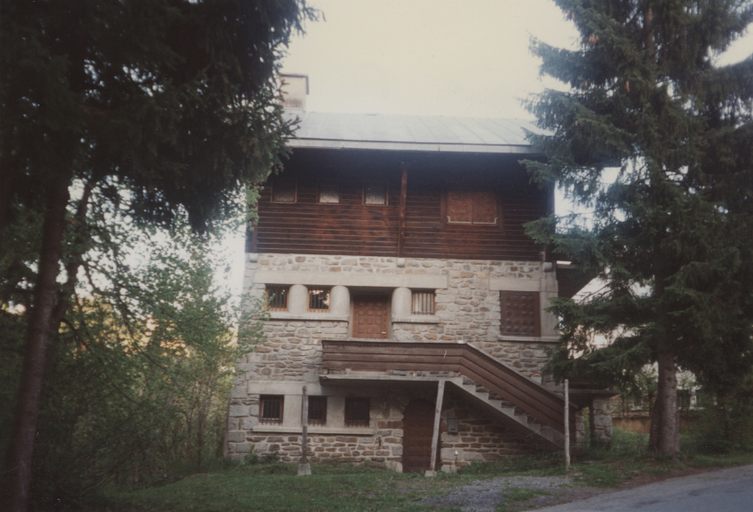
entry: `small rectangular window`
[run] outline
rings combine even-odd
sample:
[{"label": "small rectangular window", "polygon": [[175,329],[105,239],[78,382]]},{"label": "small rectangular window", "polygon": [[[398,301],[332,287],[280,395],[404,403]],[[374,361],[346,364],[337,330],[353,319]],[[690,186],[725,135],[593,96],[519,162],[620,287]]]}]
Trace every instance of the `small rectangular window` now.
[{"label": "small rectangular window", "polygon": [[336,185],[332,184],[323,184],[319,186],[319,203],[326,204],[338,204],[340,201],[339,191]]},{"label": "small rectangular window", "polygon": [[365,205],[373,205],[382,206],[387,205],[387,188],[385,183],[365,183],[363,189],[363,200]]},{"label": "small rectangular window", "polygon": [[289,287],[285,286],[266,286],[266,297],[269,311],[288,311],[288,306],[287,302]]},{"label": "small rectangular window", "polygon": [[308,423],[312,425],[325,425],[327,420],[327,397],[323,396],[308,396]]},{"label": "small rectangular window", "polygon": [[271,201],[275,203],[295,203],[297,200],[297,188],[295,180],[285,179],[277,179],[272,182]]},{"label": "small rectangular window", "polygon": [[282,423],[283,418],[284,400],[284,395],[260,395],[260,423],[266,423],[277,424]]},{"label": "small rectangular window", "polygon": [[320,288],[310,287],[308,290],[308,295],[309,299],[308,304],[308,309],[314,311],[325,311],[329,310],[330,304],[330,288]]},{"label": "small rectangular window", "polygon": [[454,190],[447,192],[446,198],[447,206],[447,219],[448,223],[457,224],[479,224],[494,225],[498,223],[497,201],[496,194],[492,191],[460,191]]},{"label": "small rectangular window", "polygon": [[540,336],[540,313],[539,292],[515,291],[500,291],[500,307],[501,311],[500,332],[502,335],[525,336]]},{"label": "small rectangular window", "polygon": [[370,422],[370,402],[369,398],[361,397],[346,397],[345,404],[345,426],[369,426]]},{"label": "small rectangular window", "polygon": [[435,312],[435,292],[430,290],[412,290],[412,314],[421,315],[433,315]]}]

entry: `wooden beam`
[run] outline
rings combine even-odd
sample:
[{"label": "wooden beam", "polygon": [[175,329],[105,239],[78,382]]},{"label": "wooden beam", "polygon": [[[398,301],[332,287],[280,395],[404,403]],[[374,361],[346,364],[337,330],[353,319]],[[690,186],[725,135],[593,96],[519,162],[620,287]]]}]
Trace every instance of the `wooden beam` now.
[{"label": "wooden beam", "polygon": [[398,236],[398,245],[397,256],[401,258],[403,250],[404,241],[406,234],[406,214],[407,192],[407,166],[403,163],[401,166],[401,186],[399,202],[399,213]]},{"label": "wooden beam", "polygon": [[435,408],[435,413],[432,438],[430,470],[432,474],[436,471],[437,453],[439,442],[439,437],[440,433],[439,430],[441,419],[441,415],[445,385],[445,379],[438,380],[436,403]]}]

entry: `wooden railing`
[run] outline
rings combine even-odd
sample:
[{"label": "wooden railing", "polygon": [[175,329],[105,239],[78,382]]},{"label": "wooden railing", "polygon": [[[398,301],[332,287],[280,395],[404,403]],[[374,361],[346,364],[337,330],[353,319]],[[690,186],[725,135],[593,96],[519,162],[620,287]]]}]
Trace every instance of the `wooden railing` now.
[{"label": "wooden railing", "polygon": [[564,402],[562,398],[520,374],[491,356],[466,343],[361,341],[347,340],[323,340],[322,368],[329,372],[350,371],[371,371],[375,372],[408,371],[435,372],[462,375],[485,388],[502,400],[516,407],[538,422],[560,432],[564,432]]}]

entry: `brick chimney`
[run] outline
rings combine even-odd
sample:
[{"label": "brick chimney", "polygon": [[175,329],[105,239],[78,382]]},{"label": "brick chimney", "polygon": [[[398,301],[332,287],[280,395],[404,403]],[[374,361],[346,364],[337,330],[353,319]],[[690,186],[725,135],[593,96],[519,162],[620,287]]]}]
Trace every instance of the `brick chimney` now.
[{"label": "brick chimney", "polygon": [[283,104],[286,109],[305,110],[306,104],[306,97],[309,91],[308,80],[308,76],[303,74],[281,74],[281,87],[283,95]]}]

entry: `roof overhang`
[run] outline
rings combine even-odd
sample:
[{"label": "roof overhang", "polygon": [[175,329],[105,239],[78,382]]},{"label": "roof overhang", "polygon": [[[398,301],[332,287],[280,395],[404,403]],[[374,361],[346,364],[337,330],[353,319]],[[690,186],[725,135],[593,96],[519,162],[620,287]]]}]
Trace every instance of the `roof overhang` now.
[{"label": "roof overhang", "polygon": [[295,138],[287,141],[287,146],[291,148],[336,149],[378,150],[383,151],[413,151],[428,152],[461,153],[504,154],[529,155],[536,155],[531,146],[527,145],[464,144],[421,142],[381,141],[354,140],[317,139]]}]

